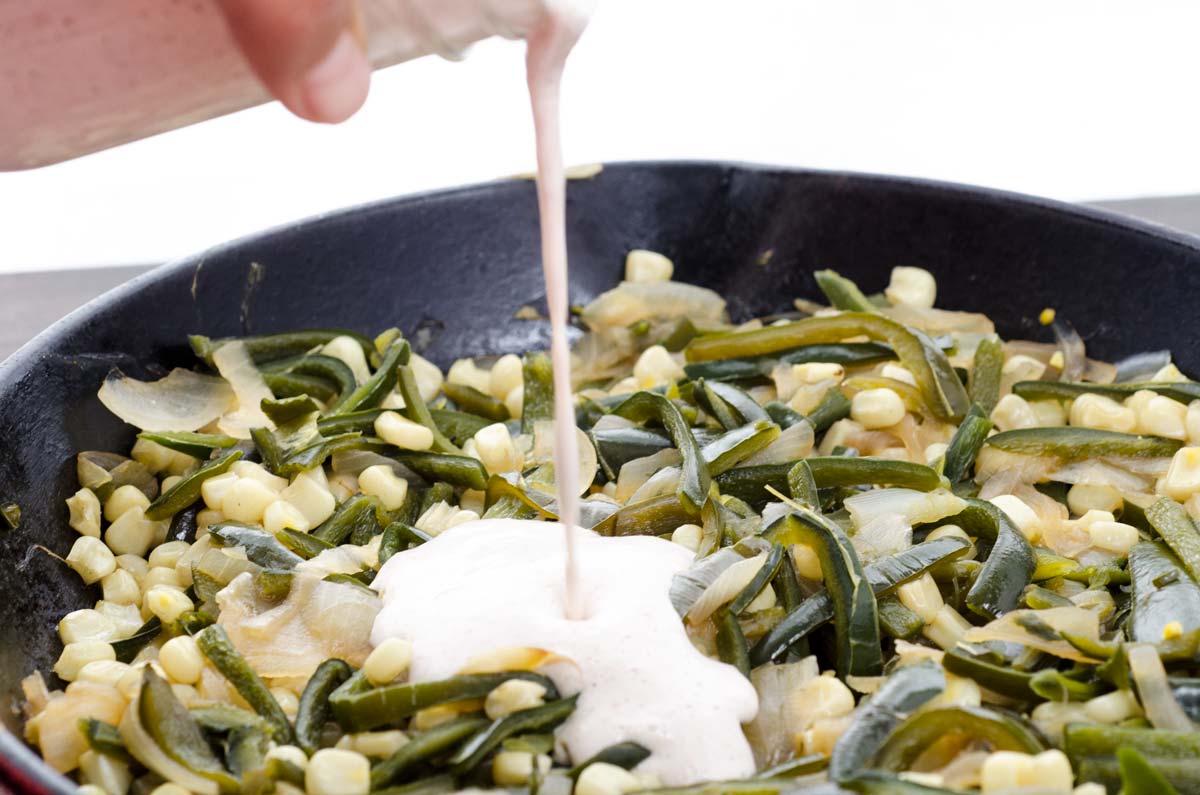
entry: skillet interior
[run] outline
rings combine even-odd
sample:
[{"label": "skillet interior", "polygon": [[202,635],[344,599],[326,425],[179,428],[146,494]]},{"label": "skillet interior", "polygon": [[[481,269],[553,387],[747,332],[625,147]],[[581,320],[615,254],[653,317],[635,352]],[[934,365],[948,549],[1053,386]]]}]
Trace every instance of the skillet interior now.
[{"label": "skillet interior", "polygon": [[[213,249],[146,275],[88,305],[59,323],[0,366],[0,499],[14,499],[24,511],[20,529],[0,537],[0,650],[0,693],[7,698],[27,672],[51,667],[60,649],[54,627],[63,612],[96,600],[69,570],[33,546],[37,543],[64,555],[74,539],[61,502],[75,490],[73,454],[83,449],[127,450],[134,432],[107,414],[94,395],[104,375],[113,365],[142,378],[192,360],[181,344],[192,331],[213,335],[271,332],[306,326],[341,326],[370,333],[397,324],[442,366],[461,355],[525,350],[545,344],[544,324],[511,319],[518,306],[542,301],[534,189],[531,181],[508,181],[390,201],[316,218]],[[572,302],[583,303],[619,280],[625,251],[639,246],[662,251],[676,262],[678,278],[714,288],[728,298],[734,317],[787,309],[793,296],[817,296],[810,271],[829,266],[855,278],[868,292],[882,287],[894,265],[915,264],[939,277],[939,306],[988,312],[1004,336],[1043,336],[1034,319],[1045,305],[1074,322],[1095,357],[1108,358],[1169,346],[1184,370],[1200,374],[1200,342],[1190,331],[1200,287],[1200,246],[1194,238],[1091,210],[996,192],[912,180],[705,163],[609,165],[597,178],[569,186]],[[0,730],[0,780],[18,791],[70,793],[73,789]],[[3,709],[4,724],[16,729],[15,711]]]}]

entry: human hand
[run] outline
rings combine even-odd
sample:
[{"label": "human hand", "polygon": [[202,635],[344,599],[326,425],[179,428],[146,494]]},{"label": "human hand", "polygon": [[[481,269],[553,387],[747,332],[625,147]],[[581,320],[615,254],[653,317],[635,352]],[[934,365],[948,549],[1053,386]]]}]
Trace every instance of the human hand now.
[{"label": "human hand", "polygon": [[369,86],[371,69],[364,52],[364,38],[357,0],[217,0],[234,38],[256,74],[269,91],[297,116],[314,122],[335,123],[343,121],[355,113],[365,101]]}]

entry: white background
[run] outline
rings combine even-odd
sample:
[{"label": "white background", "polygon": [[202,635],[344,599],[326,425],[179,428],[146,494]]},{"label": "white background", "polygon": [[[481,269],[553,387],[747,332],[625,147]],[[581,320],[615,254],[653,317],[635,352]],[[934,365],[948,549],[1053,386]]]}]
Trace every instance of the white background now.
[{"label": "white background", "polygon": [[[987,185],[1075,200],[1200,191],[1200,104],[1198,100],[1200,4],[1190,0],[827,0],[601,0],[601,9],[569,65],[564,103],[567,162],[662,158],[721,158],[917,175]],[[534,154],[522,72],[523,46],[506,41],[479,45],[463,64],[425,59],[377,73],[365,111],[338,128],[293,121],[278,105],[266,106],[50,168],[0,176],[0,272],[165,260],[256,229],[366,200],[531,170]]]}]

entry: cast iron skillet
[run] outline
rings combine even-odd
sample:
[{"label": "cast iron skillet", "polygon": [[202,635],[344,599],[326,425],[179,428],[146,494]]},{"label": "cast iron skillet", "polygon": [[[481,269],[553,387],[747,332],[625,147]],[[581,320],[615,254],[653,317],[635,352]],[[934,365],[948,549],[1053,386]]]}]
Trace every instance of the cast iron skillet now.
[{"label": "cast iron skillet", "polygon": [[[339,326],[370,333],[398,324],[425,354],[444,366],[457,356],[528,349],[545,344],[543,324],[512,319],[519,306],[542,301],[534,186],[529,181],[503,181],[434,194],[391,200],[302,222],[222,246],[157,270],[98,299],[55,325],[0,366],[0,499],[14,499],[24,512],[21,527],[0,537],[0,688],[7,707],[20,679],[34,669],[49,670],[59,651],[55,623],[69,609],[90,605],[98,596],[35,544],[65,555],[73,540],[62,501],[76,489],[73,454],[84,449],[127,451],[135,432],[108,414],[94,396],[105,374],[114,366],[143,378],[192,361],[182,342],[190,331],[214,336],[279,331],[306,326]],[[787,309],[793,297],[818,295],[810,271],[829,266],[855,278],[868,291],[884,286],[891,266],[910,263],[932,270],[939,279],[939,306],[988,312],[1002,334],[1045,338],[1033,319],[1048,305],[1073,322],[1096,357],[1109,358],[1169,346],[1184,370],[1200,374],[1200,342],[1192,334],[1200,288],[1200,240],[1102,212],[985,190],[905,179],[705,163],[648,163],[609,166],[595,179],[571,183],[569,206],[572,301],[582,303],[617,283],[626,251],[639,246],[662,251],[675,261],[679,278],[714,288],[727,297],[734,317]],[[0,729],[0,780],[16,792],[71,794],[71,784],[44,766],[16,739]],[[1,709],[6,726],[18,729],[14,709]]]}]

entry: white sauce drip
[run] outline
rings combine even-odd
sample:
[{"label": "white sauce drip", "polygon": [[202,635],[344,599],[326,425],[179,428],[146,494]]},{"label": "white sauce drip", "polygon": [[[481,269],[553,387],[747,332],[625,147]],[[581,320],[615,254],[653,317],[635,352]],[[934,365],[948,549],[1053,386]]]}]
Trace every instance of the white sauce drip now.
[{"label": "white sauce drip", "polygon": [[452,677],[474,658],[511,647],[538,647],[572,660],[546,669],[564,695],[580,693],[575,712],[556,732],[559,755],[578,763],[615,742],[636,741],[652,752],[638,769],[658,775],[667,786],[750,776],[755,770],[753,756],[740,725],[753,719],[758,707],[755,689],[736,669],[706,657],[694,648],[668,597],[672,576],[691,565],[691,551],[656,537],[605,538],[577,527],[579,512],[578,444],[574,422],[567,329],[568,311],[565,194],[558,110],[563,65],[584,25],[562,14],[549,16],[528,38],[527,75],[537,139],[537,186],[555,389],[555,466],[560,524],[506,520],[483,520],[458,526],[414,549],[392,556],[374,581],[384,605],[372,628],[373,645],[396,636],[413,642],[412,682]]},{"label": "white sauce drip", "polygon": [[573,661],[546,669],[564,695],[580,693],[575,713],[555,732],[559,747],[576,763],[619,741],[638,741],[653,753],[638,769],[658,774],[667,786],[749,776],[755,771],[753,756],[739,724],[754,719],[758,700],[752,685],[735,669],[697,652],[667,596],[672,576],[692,563],[692,554],[682,546],[654,537],[602,537],[582,528],[576,532],[577,548],[586,565],[580,569],[579,592],[587,618],[566,620],[561,585],[564,550],[557,540],[559,526],[538,521],[482,520],[454,527],[429,542],[389,558],[372,585],[382,593],[384,606],[375,623],[371,640],[376,645],[391,637],[409,638],[415,651],[409,678],[418,682],[453,676],[473,658],[501,649],[522,646],[550,650]]}]

